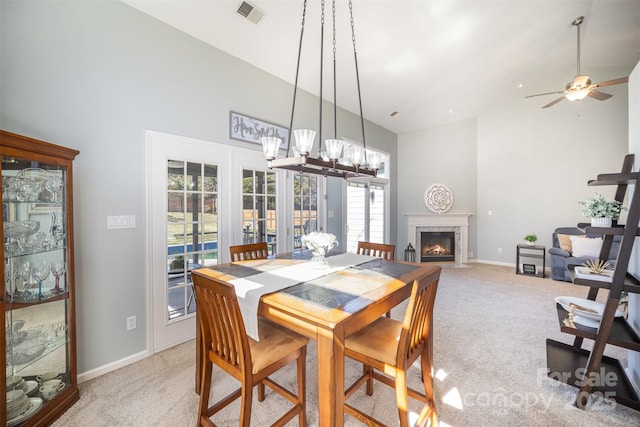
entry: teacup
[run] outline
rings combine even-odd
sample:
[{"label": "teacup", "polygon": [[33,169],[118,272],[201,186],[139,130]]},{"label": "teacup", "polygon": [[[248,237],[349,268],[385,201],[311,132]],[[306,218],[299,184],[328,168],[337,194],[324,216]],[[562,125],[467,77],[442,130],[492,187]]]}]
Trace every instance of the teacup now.
[{"label": "teacup", "polygon": [[48,372],[37,376],[36,379],[40,384],[42,384],[47,381],[61,378],[60,374],[56,372]]},{"label": "teacup", "polygon": [[64,387],[65,385],[64,383],[60,383],[60,385],[56,386],[41,386],[39,389],[41,396],[46,400],[50,400],[54,398]]},{"label": "teacup", "polygon": [[59,390],[61,390],[64,386],[64,382],[60,379],[51,379],[53,380],[48,380],[43,383],[42,382],[42,387],[47,388],[55,388]]}]

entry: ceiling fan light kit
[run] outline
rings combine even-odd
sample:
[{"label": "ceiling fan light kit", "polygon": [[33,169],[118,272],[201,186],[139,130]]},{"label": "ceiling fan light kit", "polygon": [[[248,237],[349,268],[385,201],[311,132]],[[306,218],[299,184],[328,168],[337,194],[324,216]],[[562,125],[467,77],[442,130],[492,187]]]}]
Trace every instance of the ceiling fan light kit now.
[{"label": "ceiling fan light kit", "polygon": [[[336,0],[332,0],[333,44],[333,113],[334,134],[332,139],[327,139],[323,150],[322,132],[323,124],[323,50],[324,42],[325,0],[321,2],[320,65],[319,121],[318,126],[319,141],[318,158],[313,158],[311,154],[316,134],[316,130],[306,129],[297,129],[289,133],[286,156],[277,159],[280,144],[273,140],[278,138],[262,138],[263,149],[269,169],[277,168],[320,175],[347,178],[366,176],[376,177],[382,159],[377,153],[368,151],[366,145],[355,39],[352,0],[348,2],[349,15],[351,26],[351,37],[353,48],[358,99],[360,108],[360,121],[362,133],[362,146],[351,144],[337,138],[336,62],[335,14],[336,8]],[[293,128],[302,46],[307,7],[307,0],[304,1],[296,71],[289,129]],[[291,136],[292,132],[295,138],[295,146],[291,146]],[[294,153],[290,157],[290,150]]]},{"label": "ceiling fan light kit", "polygon": [[581,75],[580,66],[580,25],[584,22],[584,17],[580,16],[573,20],[571,24],[577,28],[577,73],[572,82],[567,84],[565,90],[538,94],[526,96],[525,98],[555,94],[562,94],[561,97],[543,106],[542,108],[547,108],[556,104],[566,98],[571,101],[579,101],[587,97],[590,97],[602,101],[612,97],[612,95],[596,90],[599,87],[614,85],[628,82],[628,77],[624,77],[615,79],[593,84],[589,75]]}]

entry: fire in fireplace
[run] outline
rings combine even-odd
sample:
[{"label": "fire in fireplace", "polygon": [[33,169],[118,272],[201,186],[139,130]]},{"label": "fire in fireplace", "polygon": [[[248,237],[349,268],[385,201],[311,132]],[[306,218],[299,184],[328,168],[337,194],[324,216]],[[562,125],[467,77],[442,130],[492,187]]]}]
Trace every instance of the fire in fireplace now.
[{"label": "fire in fireplace", "polygon": [[421,262],[430,262],[455,261],[455,232],[432,232],[421,232],[421,248],[420,252]]}]

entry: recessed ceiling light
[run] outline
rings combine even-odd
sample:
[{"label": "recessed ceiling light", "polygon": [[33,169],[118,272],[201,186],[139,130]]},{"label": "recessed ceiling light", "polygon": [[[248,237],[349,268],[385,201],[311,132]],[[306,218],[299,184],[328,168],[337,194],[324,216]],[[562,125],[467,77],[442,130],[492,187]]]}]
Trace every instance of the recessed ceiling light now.
[{"label": "recessed ceiling light", "polygon": [[391,117],[395,117],[400,114],[398,113],[400,112],[395,111],[391,113],[390,115]]},{"label": "recessed ceiling light", "polygon": [[518,86],[518,88],[523,88],[524,86],[524,84],[523,83],[519,83]]},{"label": "recessed ceiling light", "polygon": [[449,109],[448,113],[449,111],[449,114],[453,114],[454,110],[453,109]]}]

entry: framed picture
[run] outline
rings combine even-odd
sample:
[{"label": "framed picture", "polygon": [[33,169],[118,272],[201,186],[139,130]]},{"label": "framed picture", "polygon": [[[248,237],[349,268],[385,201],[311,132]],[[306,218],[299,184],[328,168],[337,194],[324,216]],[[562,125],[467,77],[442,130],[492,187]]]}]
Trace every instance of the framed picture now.
[{"label": "framed picture", "polygon": [[238,113],[230,110],[230,122],[229,126],[230,138],[243,141],[259,144],[261,145],[261,137],[279,137],[283,141],[279,149],[286,150],[289,137],[289,129],[285,127]]},{"label": "framed picture", "polygon": [[534,275],[536,274],[536,265],[532,264],[522,264],[522,270],[523,274],[527,274]]}]

